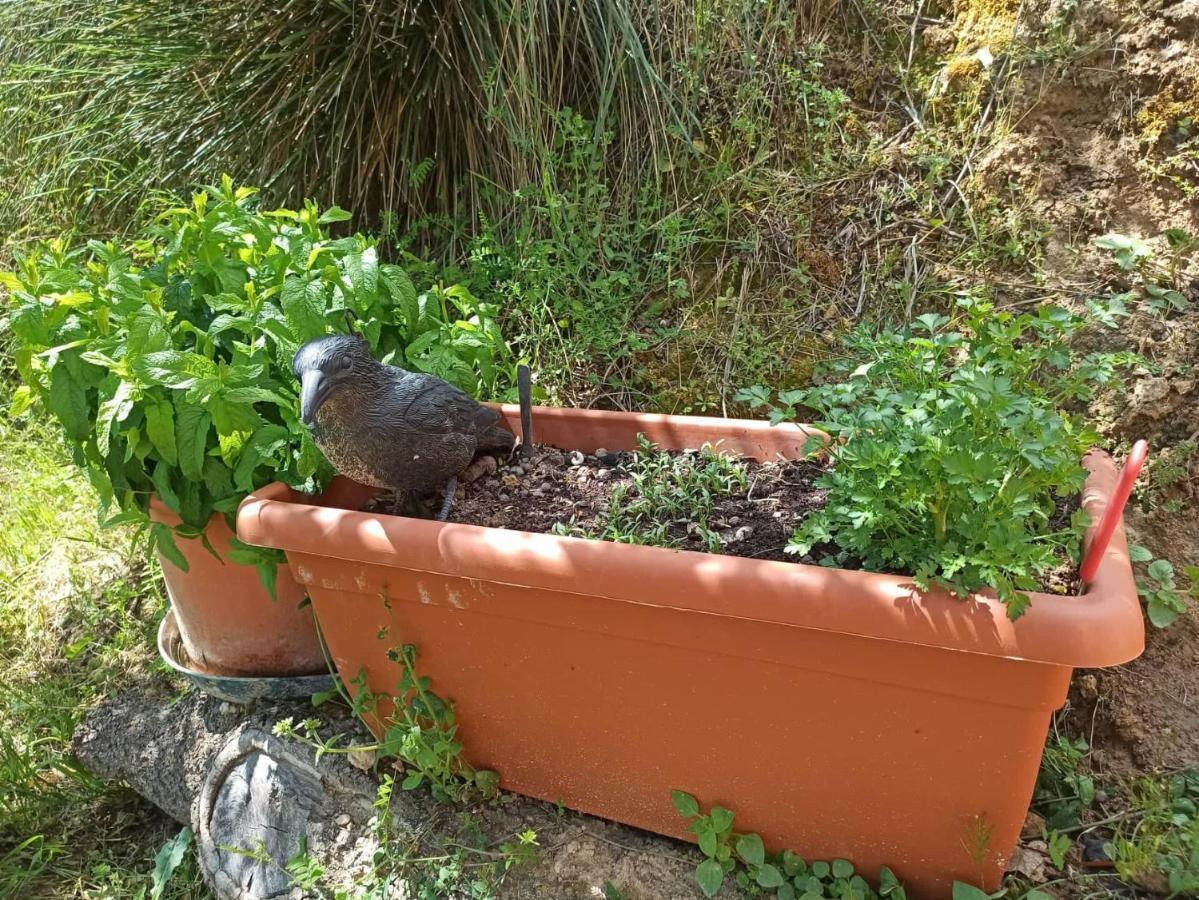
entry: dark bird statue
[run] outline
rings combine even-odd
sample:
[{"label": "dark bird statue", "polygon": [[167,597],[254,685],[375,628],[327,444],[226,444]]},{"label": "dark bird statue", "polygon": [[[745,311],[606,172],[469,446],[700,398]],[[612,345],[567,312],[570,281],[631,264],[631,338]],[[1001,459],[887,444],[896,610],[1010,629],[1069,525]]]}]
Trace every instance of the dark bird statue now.
[{"label": "dark bird statue", "polygon": [[478,403],[462,390],[433,375],[412,372],[373,360],[366,340],[356,335],[329,335],[309,341],[300,348],[293,359],[293,372],[301,382],[301,417],[312,430],[315,443],[338,471],[359,483],[396,491],[396,509],[407,494],[429,492],[445,486],[445,499],[437,519],[447,518],[460,475],[479,453],[508,454],[516,441],[512,433],[499,425],[499,413]]}]

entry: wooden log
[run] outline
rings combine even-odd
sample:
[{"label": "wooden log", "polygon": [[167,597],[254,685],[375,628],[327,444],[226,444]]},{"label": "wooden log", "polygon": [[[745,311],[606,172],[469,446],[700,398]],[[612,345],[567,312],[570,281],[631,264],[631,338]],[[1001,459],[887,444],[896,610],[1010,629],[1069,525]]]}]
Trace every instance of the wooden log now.
[{"label": "wooden log", "polygon": [[[271,734],[280,719],[320,718],[322,735],[342,734],[341,746],[369,743],[370,735],[343,708],[332,705],[315,710],[307,703],[266,703],[240,708],[192,690],[180,697],[139,688],[107,700],[88,715],[75,734],[72,749],[84,766],[99,777],[124,781],[145,798],[194,830],[201,872],[219,900],[285,900],[333,896],[333,890],[363,883],[378,846],[373,819],[379,778],[354,766],[346,754],[326,754],[317,761],[312,747]],[[513,795],[504,795],[500,803],[476,803],[467,808],[436,803],[422,790],[405,792],[396,787],[388,808],[391,851],[422,857],[446,852],[440,840],[460,829],[466,812],[472,825],[497,841],[531,828],[538,833],[539,857],[535,863],[516,867],[505,878],[499,896],[508,900],[546,898],[568,900],[601,897],[608,882],[630,900],[699,898],[693,875],[699,855],[680,843]],[[323,892],[304,892],[285,870],[301,849],[324,870]]]}]

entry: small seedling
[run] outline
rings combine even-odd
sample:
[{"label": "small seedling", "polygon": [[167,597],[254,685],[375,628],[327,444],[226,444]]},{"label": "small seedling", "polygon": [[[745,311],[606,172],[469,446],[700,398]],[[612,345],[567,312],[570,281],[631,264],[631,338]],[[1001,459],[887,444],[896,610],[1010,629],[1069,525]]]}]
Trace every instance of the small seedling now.
[{"label": "small seedling", "polygon": [[988,820],[985,814],[978,814],[972,821],[962,841],[962,846],[969,855],[981,877],[982,871],[987,857],[991,851],[994,827]]},{"label": "small seedling", "polygon": [[584,529],[572,523],[557,523],[552,533],[626,543],[668,547],[684,547],[690,533],[698,534],[708,552],[719,553],[722,548],[721,535],[710,525],[716,501],[748,489],[745,463],[721,453],[710,444],[705,444],[698,452],[677,454],[659,451],[644,435],[638,435],[638,448],[627,468],[633,484],[620,483],[613,486],[607,507],[591,527]]},{"label": "small seedling", "polygon": [[1034,794],[1034,806],[1045,818],[1049,829],[1060,831],[1075,827],[1080,823],[1082,811],[1091,807],[1095,800],[1096,788],[1093,777],[1082,771],[1082,765],[1090,749],[1087,741],[1081,738],[1070,740],[1061,736],[1053,736],[1046,746]]},{"label": "small seedling", "polygon": [[907,900],[904,889],[889,867],[881,867],[877,892],[857,873],[849,860],[817,861],[810,863],[789,850],[774,854],[768,854],[761,838],[757,833],[738,833],[733,830],[734,812],[720,806],[713,806],[705,815],[694,795],[674,789],[671,800],[680,815],[693,820],[690,829],[698,838],[699,847],[706,858],[696,868],[696,880],[705,896],[712,897],[718,892],[729,876],[744,893],[754,896],[772,892],[778,900],[819,900],[823,898],[839,898],[843,900]]},{"label": "small seedling", "polygon": [[[1137,591],[1146,606],[1147,615],[1151,623],[1159,628],[1167,627],[1186,611],[1187,603],[1185,594],[1177,589],[1175,568],[1168,560],[1155,558],[1147,548],[1134,544],[1129,546],[1130,558],[1134,564],[1144,567],[1144,577],[1137,578]],[[1191,590],[1192,594],[1199,592],[1199,566],[1187,566],[1183,572],[1192,583]]]},{"label": "small seedling", "polygon": [[[1181,229],[1169,229],[1162,234],[1170,251],[1169,257],[1164,266],[1157,261],[1153,247],[1147,240],[1123,234],[1110,233],[1095,239],[1094,243],[1098,247],[1112,251],[1115,263],[1122,270],[1133,275],[1139,286],[1139,293],[1145,308],[1154,314],[1163,317],[1172,312],[1183,312],[1190,308],[1190,302],[1186,295],[1177,289],[1181,267],[1185,258],[1199,249],[1199,239]],[[1136,292],[1119,295],[1122,300],[1137,297]]]},{"label": "small seedling", "polygon": [[[323,754],[375,751],[384,756],[397,757],[405,763],[406,773],[400,787],[408,791],[427,784],[436,799],[447,801],[461,801],[473,793],[490,800],[499,794],[499,777],[495,772],[474,769],[462,756],[462,747],[457,738],[457,724],[453,704],[432,692],[430,678],[416,673],[417,648],[410,644],[388,652],[389,658],[401,667],[400,679],[393,695],[373,693],[369,688],[364,668],[351,681],[355,688],[351,709],[357,715],[382,724],[385,728],[383,738],[375,744],[350,747],[339,746],[343,734],[324,739],[319,733],[320,721],[309,718],[296,725],[293,718],[283,719],[274,726],[274,734],[299,740],[315,748],[318,761]],[[384,716],[382,709],[387,702],[392,704],[392,710]],[[322,702],[326,697],[313,698]]]},{"label": "small seedling", "polygon": [[1132,814],[1118,824],[1115,836],[1104,846],[1122,879],[1134,883],[1157,886],[1153,890],[1174,897],[1199,895],[1199,769],[1191,768],[1167,778],[1144,778],[1135,785],[1131,793]]},{"label": "small seedling", "polygon": [[1095,247],[1112,251],[1115,262],[1123,270],[1129,272],[1137,271],[1144,261],[1152,258],[1153,250],[1149,243],[1138,237],[1116,233],[1108,233],[1094,240]]},{"label": "small seedling", "polygon": [[1064,867],[1066,857],[1072,845],[1072,841],[1069,836],[1058,831],[1051,830],[1044,833],[1048,853],[1053,864],[1059,870]]}]

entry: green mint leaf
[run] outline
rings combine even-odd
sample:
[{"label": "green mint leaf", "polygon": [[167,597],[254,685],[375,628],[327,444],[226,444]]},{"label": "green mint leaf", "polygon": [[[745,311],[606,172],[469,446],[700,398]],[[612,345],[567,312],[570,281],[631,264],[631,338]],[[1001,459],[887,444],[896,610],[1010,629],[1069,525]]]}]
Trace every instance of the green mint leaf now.
[{"label": "green mint leaf", "polygon": [[172,466],[178,465],[178,457],[174,406],[167,400],[148,400],[144,407],[146,423],[146,435],[163,461]]},{"label": "green mint leaf", "polygon": [[309,281],[299,276],[291,276],[284,284],[281,295],[281,304],[289,329],[299,343],[326,334],[326,303],[324,298],[325,284],[319,279]]},{"label": "green mint leaf", "polygon": [[153,523],[151,527],[151,536],[160,555],[184,572],[188,571],[189,565],[176,543],[173,531],[167,526],[161,523]]},{"label": "green mint leaf", "polygon": [[331,206],[322,212],[317,219],[318,224],[324,225],[341,222],[348,221],[353,217],[351,213],[337,206]]},{"label": "green mint leaf", "polygon": [[192,480],[201,479],[211,420],[209,414],[200,407],[187,401],[181,395],[176,398],[175,406],[176,420],[176,442],[179,467],[185,478]]},{"label": "green mint leaf", "polygon": [[203,380],[217,378],[217,367],[212,360],[193,352],[174,350],[168,350],[148,354],[134,361],[135,372],[145,382],[178,390],[190,388]]},{"label": "green mint leaf", "polygon": [[48,402],[49,409],[60,421],[68,438],[75,441],[84,441],[91,432],[91,417],[86,390],[71,374],[64,362],[60,360],[51,372]]}]

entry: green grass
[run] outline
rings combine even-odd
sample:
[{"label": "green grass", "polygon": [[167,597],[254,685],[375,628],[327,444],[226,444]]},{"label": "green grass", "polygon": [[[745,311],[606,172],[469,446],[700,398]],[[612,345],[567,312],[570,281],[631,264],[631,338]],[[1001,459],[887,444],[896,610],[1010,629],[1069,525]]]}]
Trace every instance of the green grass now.
[{"label": "green grass", "polygon": [[[663,134],[671,111],[645,51],[644,35],[660,26],[645,5],[606,0],[576,5],[559,0],[368,0],[364,2],[221,2],[190,5],[166,0],[124,1],[95,5],[55,0],[0,4],[0,93],[9,127],[0,127],[11,165],[0,169],[0,186],[15,181],[26,197],[70,204],[84,199],[101,218],[135,210],[149,187],[174,186],[223,171],[276,190],[284,202],[315,194],[377,217],[385,210],[403,210],[415,217],[473,205],[482,183],[514,186],[527,180],[528,147],[553,141],[553,126],[544,111],[569,106],[646,125],[636,140]],[[44,164],[32,172],[20,165],[32,158]]]},{"label": "green grass", "polygon": [[[460,268],[479,298],[503,306],[506,331],[536,363],[549,397],[558,402],[694,413],[736,413],[736,389],[762,380],[786,388],[804,384],[846,319],[946,306],[959,272],[1035,258],[1042,232],[1011,203],[966,202],[971,184],[953,181],[986,146],[999,116],[982,80],[950,98],[932,99],[939,61],[910,44],[908,10],[900,4],[864,4],[849,16],[831,2],[796,4],[742,0],[597,0],[576,6],[563,0],[372,0],[364,3],[202,4],[124,0],[92,7],[64,0],[0,4],[0,233],[15,241],[72,229],[91,235],[135,227],[150,193],[229,173],[240,182],[261,184],[274,204],[311,195],[361,211],[367,224],[381,223],[401,247],[434,257],[429,280]],[[909,105],[926,109],[922,128],[911,129]]]},{"label": "green grass", "polygon": [[[149,890],[155,852],[179,828],[127,789],[99,782],[69,757],[68,744],[81,715],[92,703],[132,682],[156,676],[153,631],[164,601],[155,574],[144,564],[144,551],[130,546],[126,535],[98,532],[92,491],[71,465],[53,427],[35,416],[12,420],[0,416],[0,491],[5,500],[0,506],[0,665],[6,673],[0,684],[0,897],[134,899]],[[191,863],[180,870],[163,896],[178,899],[206,897]],[[0,381],[0,404],[7,406],[12,385],[6,372]]]}]

